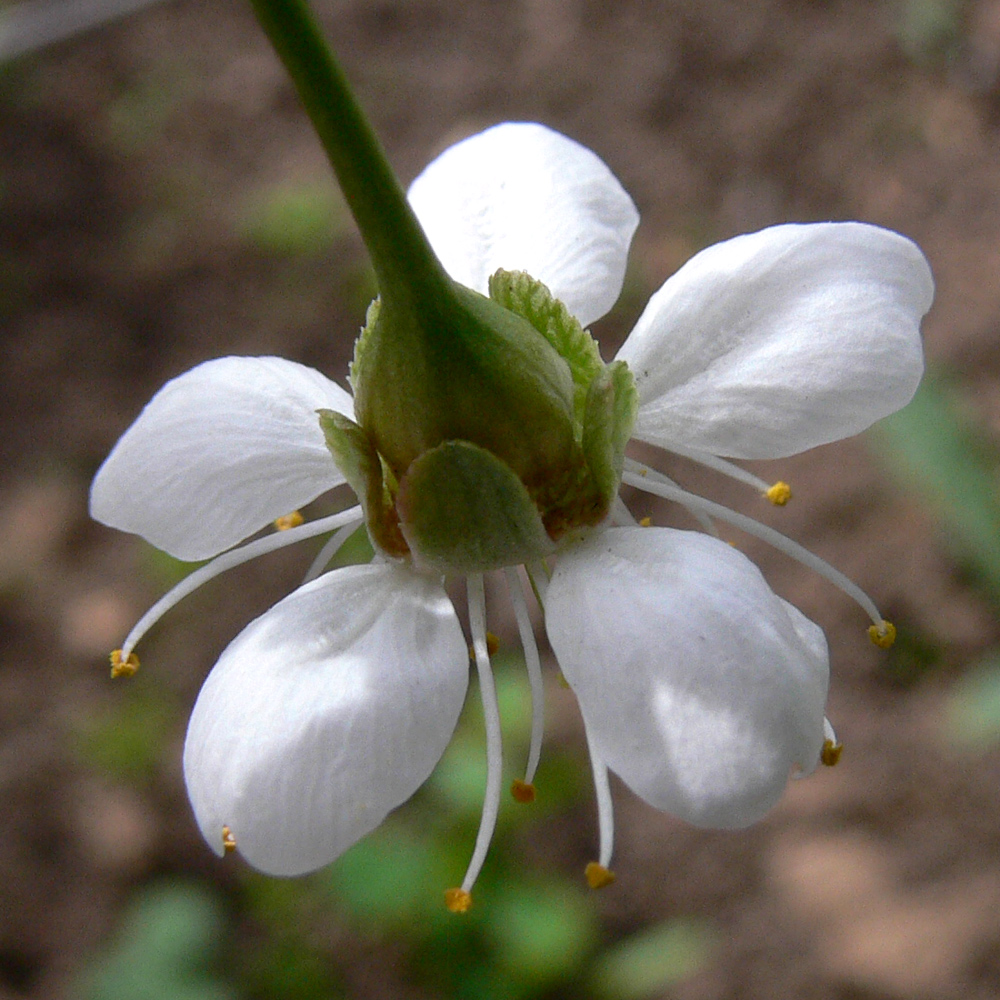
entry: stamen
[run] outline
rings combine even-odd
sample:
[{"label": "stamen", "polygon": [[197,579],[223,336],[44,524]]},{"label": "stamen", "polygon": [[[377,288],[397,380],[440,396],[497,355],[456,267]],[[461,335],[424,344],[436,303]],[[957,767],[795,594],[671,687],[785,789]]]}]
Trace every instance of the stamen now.
[{"label": "stamen", "polygon": [[533,783],[526,782],[520,779],[516,779],[512,782],[511,789],[511,794],[515,801],[522,804],[530,804],[534,802],[536,798],[536,789]]},{"label": "stamen", "polygon": [[616,880],[616,876],[613,872],[596,862],[589,862],[585,868],[585,877],[588,884],[591,889],[598,889],[603,888],[611,884]]},{"label": "stamen", "polygon": [[299,527],[268,535],[223,553],[192,572],[153,605],[139,620],[128,635],[119,654],[123,661],[127,662],[134,647],[144,635],[161,617],[181,600],[209,580],[229,569],[263,555],[299,541],[328,532],[348,522],[357,521],[361,506],[356,506],[340,513],[305,524]]},{"label": "stamen", "polygon": [[829,767],[836,766],[840,759],[843,751],[843,744],[838,741],[834,729],[828,719],[824,718],[824,743],[821,751],[820,758],[822,764]]},{"label": "stamen", "polygon": [[649,515],[640,519],[639,524],[640,527],[648,527],[652,526],[652,519]]},{"label": "stamen", "polygon": [[599,849],[599,861],[589,863],[584,873],[591,888],[601,888],[613,882],[615,878],[609,867],[613,850],[614,828],[613,806],[607,766],[597,752],[590,733],[585,726],[588,748],[593,774],[598,813]]},{"label": "stamen", "polygon": [[612,517],[613,523],[617,526],[636,526],[636,520],[620,496],[616,495],[613,502],[612,511]]},{"label": "stamen", "polygon": [[539,653],[520,578],[516,567],[507,567],[505,571],[509,597],[513,608],[522,646],[531,692],[532,724],[527,765],[523,782],[516,782],[512,790],[513,797],[520,802],[534,801],[535,791],[532,783],[539,762],[544,730],[544,688]]},{"label": "stamen", "polygon": [[472,899],[471,894],[460,888],[452,888],[445,891],[445,904],[447,909],[452,913],[461,914],[468,912],[472,904]]},{"label": "stamen", "polygon": [[[709,517],[701,510],[695,506],[678,501],[698,523],[704,531],[714,537],[719,538],[719,533]],[[625,464],[626,470],[634,471],[644,478],[651,474],[656,478],[674,486],[679,490],[681,489],[673,480],[661,473],[655,472],[626,457]],[[653,520],[649,518],[649,523],[640,526],[651,526]],[[645,485],[639,485],[638,489],[645,489]]]},{"label": "stamen", "polygon": [[222,826],[222,837],[223,847],[226,854],[232,853],[237,848],[236,840],[228,826]]},{"label": "stamen", "polygon": [[[765,481],[752,473],[733,463],[712,454],[695,449],[687,449],[671,445],[667,450],[720,473],[753,488],[770,499],[770,490],[775,489]],[[791,494],[786,484],[775,484],[784,485],[788,493],[785,503]]]},{"label": "stamen", "polygon": [[858,604],[869,616],[877,632],[884,629],[887,638],[888,632],[885,622],[871,598],[845,575],[811,552],[772,528],[722,505],[683,490],[658,473],[648,470],[645,478],[632,467],[636,464],[626,459],[627,470],[623,475],[623,482],[669,500],[673,500],[690,507],[698,507],[711,516],[726,522],[771,545],[786,555],[811,569],[829,582]]},{"label": "stamen", "polygon": [[887,649],[891,648],[895,641],[897,633],[894,625],[890,622],[884,619],[878,624],[873,624],[867,629],[870,640],[881,649]]},{"label": "stamen", "polygon": [[355,531],[363,519],[359,517],[358,519],[345,525],[337,530],[325,543],[309,568],[303,580],[303,585],[319,577],[342,547]]},{"label": "stamen", "polygon": [[127,656],[123,656],[123,653],[121,649],[112,651],[110,655],[111,670],[110,673],[112,680],[122,676],[127,677],[134,676],[140,666],[138,658],[135,654],[130,652]]},{"label": "stamen", "polygon": [[764,494],[769,501],[776,506],[785,506],[792,497],[792,492],[790,487],[785,481],[778,481],[768,488]]},{"label": "stamen", "polygon": [[544,611],[544,603],[550,575],[546,564],[540,560],[525,565],[525,569],[535,597],[540,608]]},{"label": "stamen", "polygon": [[485,593],[482,573],[467,577],[467,588],[470,624],[485,721],[487,753],[487,777],[482,817],[472,857],[460,889],[450,890],[446,894],[446,904],[452,912],[466,912],[471,904],[471,891],[484,863],[496,824],[501,795],[502,763],[502,740],[499,711],[495,685],[490,665],[485,626]]},{"label": "stamen", "polygon": [[[487,631],[486,636],[487,652],[491,658],[496,656],[500,648],[500,639],[494,633]],[[475,653],[474,648],[471,644],[468,648],[469,652],[469,657],[471,662],[475,662]]]},{"label": "stamen", "polygon": [[304,519],[301,513],[297,509],[288,514],[277,518],[274,522],[274,527],[279,531],[286,531],[304,524]]}]

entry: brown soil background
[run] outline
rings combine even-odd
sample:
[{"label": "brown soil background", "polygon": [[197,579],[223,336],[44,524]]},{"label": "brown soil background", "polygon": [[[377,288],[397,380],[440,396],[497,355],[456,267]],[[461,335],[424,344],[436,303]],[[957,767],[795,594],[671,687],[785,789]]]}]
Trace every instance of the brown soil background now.
[{"label": "brown soil background", "polygon": [[[333,190],[322,157],[286,80],[244,5],[220,1],[167,3],[23,60],[0,75],[0,422],[0,999],[63,997],[80,966],[110,935],[132,888],[163,872],[222,879],[188,812],[178,765],[184,713],[225,641],[301,576],[301,556],[250,568],[174,613],[144,660],[181,707],[155,781],[141,790],[94,773],[73,751],[82,718],[114,708],[123,695],[107,681],[106,653],[157,594],[136,542],[87,521],[86,485],[104,455],[160,383],[200,361],[223,354],[281,353],[341,378],[369,291],[362,246],[349,224],[319,254],[271,255],[245,238],[246,205],[276,184],[312,184]],[[499,120],[543,120],[596,150],[620,177],[643,213],[626,294],[615,314],[597,327],[610,356],[649,293],[702,244],[789,220],[860,219],[898,229],[921,243],[935,271],[939,296],[925,327],[928,356],[959,374],[969,412],[994,444],[1000,436],[1000,2],[954,4],[956,36],[907,52],[900,5],[872,0],[510,0],[339,0],[318,10],[404,182],[451,140]],[[618,785],[617,885],[594,898],[610,934],[679,913],[711,915],[724,937],[710,964],[668,994],[678,998],[885,1000],[1000,997],[1000,753],[959,754],[943,738],[942,705],[967,666],[1000,640],[994,610],[955,567],[920,499],[902,493],[864,442],[849,440],[759,471],[792,481],[796,501],[762,515],[854,577],[892,617],[944,650],[938,669],[904,681],[865,640],[860,612],[807,572],[748,542],[773,584],[829,632],[833,668],[830,713],[847,748],[841,767],[795,785],[772,817],[746,833],[697,832],[646,807]],[[552,839],[550,864],[577,871],[595,838],[589,807]],[[354,973],[358,997],[418,996],[390,972]],[[688,467],[678,469],[692,487],[758,513],[753,498]],[[573,718],[558,724],[579,739]]]}]

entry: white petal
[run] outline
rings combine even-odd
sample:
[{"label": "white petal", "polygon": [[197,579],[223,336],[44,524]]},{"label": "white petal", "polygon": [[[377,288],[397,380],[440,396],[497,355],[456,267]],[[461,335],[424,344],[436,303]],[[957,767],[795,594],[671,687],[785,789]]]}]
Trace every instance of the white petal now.
[{"label": "white petal", "polygon": [[737,458],[778,458],[852,435],[909,402],[924,370],[919,323],[933,300],[933,281],[927,262],[915,244],[893,232],[857,222],[778,226],[720,243],[696,255],[657,291],[617,356],[633,370],[641,399],[634,437],[669,449],[671,444]]},{"label": "white petal", "polygon": [[326,407],[353,416],[353,402],[347,392],[312,368],[276,357],[225,357],[201,364],[162,387],[119,441],[98,472],[91,489],[90,507],[93,518],[113,527],[138,534],[178,558],[188,560],[206,559],[228,548],[282,515],[288,514],[344,481],[327,450],[315,410]]},{"label": "white petal", "polygon": [[336,570],[300,588],[250,625],[229,645],[207,679],[190,718],[184,754],[185,780],[197,820],[205,839],[221,854],[223,825],[231,829],[241,854],[256,868],[275,875],[297,875],[327,864],[381,823],[386,814],[411,796],[432,771],[450,739],[464,701],[468,679],[468,651],[455,611],[439,583],[385,562]]},{"label": "white petal", "polygon": [[743,827],[761,818],[778,801],[792,769],[812,770],[823,743],[823,712],[828,682],[828,659],[821,631],[772,592],[755,566],[731,546],[704,534],[657,528],[612,528],[567,549],[560,558],[546,595],[546,628],[563,673],[577,695],[590,740],[605,763],[648,803],[702,827]]},{"label": "white petal", "polygon": [[525,271],[545,284],[585,326],[607,313],[621,292],[629,246],[640,217],[632,201],[606,165],[590,150],[543,125],[532,123],[503,123],[448,148],[419,175],[407,195],[432,245],[449,274],[460,283],[486,294],[488,277],[499,268]]}]

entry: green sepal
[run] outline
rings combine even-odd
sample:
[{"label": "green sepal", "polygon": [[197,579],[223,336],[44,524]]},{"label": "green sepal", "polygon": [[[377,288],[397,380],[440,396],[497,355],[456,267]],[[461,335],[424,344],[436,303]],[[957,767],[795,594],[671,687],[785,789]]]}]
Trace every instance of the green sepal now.
[{"label": "green sepal", "polygon": [[425,452],[449,440],[468,440],[485,448],[505,461],[531,489],[563,473],[572,460],[577,431],[574,409],[574,385],[568,366],[548,341],[523,318],[482,295],[456,284],[449,296],[424,303],[425,311],[417,316],[402,313],[383,298],[370,306],[366,324],[356,343],[351,375],[356,417],[397,477],[403,477],[410,463]]},{"label": "green sepal", "polygon": [[418,565],[444,573],[477,573],[533,561],[550,553],[555,547],[546,532],[536,506],[522,482],[509,466],[485,449],[465,441],[448,441],[424,453],[414,461],[401,481],[397,497],[400,527]]},{"label": "green sepal", "polygon": [[489,279],[489,295],[495,302],[525,319],[546,339],[569,366],[574,385],[574,413],[578,428],[583,424],[589,386],[604,367],[597,343],[561,301],[555,298],[545,284],[522,271],[506,271],[500,268]]},{"label": "green sepal", "polygon": [[624,361],[616,361],[606,366],[592,381],[587,394],[582,447],[592,478],[602,498],[609,506],[619,488],[623,466],[625,449],[637,416],[638,395],[632,374]]},{"label": "green sepal", "polygon": [[369,535],[375,548],[392,557],[403,557],[410,553],[400,530],[392,494],[391,472],[386,469],[373,445],[361,427],[344,415],[332,410],[322,409],[317,412],[326,443],[336,465],[358,497],[362,506]]}]

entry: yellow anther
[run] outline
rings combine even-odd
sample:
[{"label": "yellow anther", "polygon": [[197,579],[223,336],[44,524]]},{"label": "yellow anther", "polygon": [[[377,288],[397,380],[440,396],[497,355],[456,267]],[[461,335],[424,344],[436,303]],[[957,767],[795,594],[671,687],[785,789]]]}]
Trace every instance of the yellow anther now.
[{"label": "yellow anther", "polygon": [[647,516],[640,519],[639,524],[642,527],[650,527],[652,523],[652,520],[650,516]]},{"label": "yellow anther", "polygon": [[520,779],[515,779],[511,786],[511,794],[515,801],[524,804],[528,804],[534,802],[536,797],[536,790],[534,784],[526,782]]},{"label": "yellow anther", "polygon": [[122,655],[122,650],[118,649],[110,653],[111,675],[112,678],[124,677],[131,677],[136,673],[139,667],[139,661],[134,652],[130,652],[127,658],[123,660]]},{"label": "yellow anther", "polygon": [[452,888],[445,891],[445,905],[450,912],[458,914],[464,914],[471,908],[472,902],[471,894],[462,888]]},{"label": "yellow anther", "polygon": [[591,889],[598,889],[606,887],[615,881],[616,877],[613,872],[596,862],[589,862],[585,869],[585,876],[588,884]]},{"label": "yellow anther", "polygon": [[279,531],[285,531],[299,526],[304,523],[304,519],[301,513],[297,510],[274,520],[274,526]]},{"label": "yellow anther", "polygon": [[792,497],[790,486],[785,481],[778,481],[767,490],[765,494],[766,498],[773,504],[777,506],[785,506]]},{"label": "yellow anther", "polygon": [[[493,633],[487,631],[486,638],[487,652],[488,656],[493,657],[498,653],[500,646],[500,639]],[[470,645],[468,648],[470,661],[475,662],[475,652],[474,647]]]},{"label": "yellow anther", "polygon": [[235,851],[237,844],[231,830],[228,826],[222,826],[222,840],[224,851],[228,854]]},{"label": "yellow anther", "polygon": [[826,739],[823,745],[820,756],[821,763],[825,766],[830,767],[836,766],[840,759],[843,751],[843,744],[830,739]]},{"label": "yellow anther", "polygon": [[884,619],[880,625],[871,625],[868,629],[868,635],[872,642],[881,649],[888,649],[894,644],[896,637],[896,627],[890,622]]},{"label": "yellow anther", "polygon": [[569,690],[571,687],[568,681],[563,673],[560,670],[557,674],[557,682],[561,688]]}]

